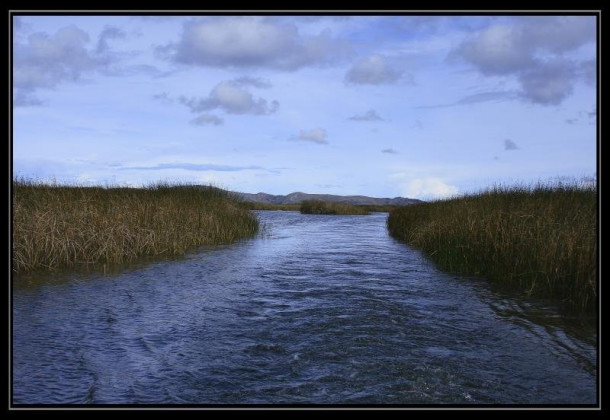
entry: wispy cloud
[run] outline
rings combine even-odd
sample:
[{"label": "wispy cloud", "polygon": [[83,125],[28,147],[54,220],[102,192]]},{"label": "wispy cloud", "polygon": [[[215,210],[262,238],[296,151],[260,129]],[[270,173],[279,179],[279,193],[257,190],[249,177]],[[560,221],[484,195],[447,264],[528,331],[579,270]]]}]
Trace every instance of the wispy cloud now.
[{"label": "wispy cloud", "polygon": [[381,151],[382,153],[391,154],[397,154],[400,153],[396,150],[391,148],[386,148]]},{"label": "wispy cloud", "polygon": [[207,125],[212,125],[216,126],[221,125],[224,123],[224,119],[215,115],[211,114],[203,114],[190,121],[191,124],[196,125],[202,126]]},{"label": "wispy cloud", "polygon": [[214,171],[229,172],[251,170],[266,170],[265,168],[258,166],[234,166],[228,165],[206,164],[184,163],[161,163],[153,166],[139,166],[121,167],[120,170],[155,170],[178,169],[193,171]]},{"label": "wispy cloud", "polygon": [[326,141],[327,134],[326,130],[321,128],[316,128],[309,130],[300,130],[299,136],[293,136],[288,139],[291,140],[312,142],[318,144],[328,144],[327,139]]},{"label": "wispy cloud", "polygon": [[469,105],[486,102],[501,102],[515,100],[519,98],[519,94],[514,91],[491,91],[487,92],[482,92],[465,96],[455,102],[443,104],[425,105],[415,107],[421,109],[441,108],[465,105]]},{"label": "wispy cloud", "polygon": [[366,113],[358,115],[355,115],[349,118],[350,120],[359,121],[383,121],[383,118],[379,116],[375,110],[371,109],[366,112]]}]

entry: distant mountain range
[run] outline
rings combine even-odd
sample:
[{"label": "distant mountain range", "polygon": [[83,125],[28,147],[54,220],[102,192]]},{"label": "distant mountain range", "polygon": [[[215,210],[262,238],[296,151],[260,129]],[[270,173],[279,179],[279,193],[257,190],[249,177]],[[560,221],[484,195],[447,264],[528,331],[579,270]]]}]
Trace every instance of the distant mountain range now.
[{"label": "distant mountain range", "polygon": [[305,200],[319,200],[329,202],[333,202],[349,204],[380,205],[408,205],[420,202],[422,200],[398,197],[392,198],[377,198],[365,196],[344,196],[324,194],[310,194],[299,192],[294,192],[287,195],[274,195],[263,193],[252,194],[250,193],[235,193],[245,201],[278,204],[298,204]]}]

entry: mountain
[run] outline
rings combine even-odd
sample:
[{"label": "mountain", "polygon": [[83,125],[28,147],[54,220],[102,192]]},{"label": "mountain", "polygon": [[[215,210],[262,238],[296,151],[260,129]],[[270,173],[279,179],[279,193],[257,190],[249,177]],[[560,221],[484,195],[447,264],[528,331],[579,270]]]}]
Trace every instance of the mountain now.
[{"label": "mountain", "polygon": [[398,197],[392,198],[377,198],[365,196],[344,196],[324,194],[310,194],[299,192],[294,192],[287,195],[274,195],[263,193],[252,194],[250,193],[239,193],[238,191],[237,195],[245,201],[278,204],[297,204],[305,200],[318,200],[332,202],[351,204],[382,205],[408,205],[420,202],[422,200]]}]

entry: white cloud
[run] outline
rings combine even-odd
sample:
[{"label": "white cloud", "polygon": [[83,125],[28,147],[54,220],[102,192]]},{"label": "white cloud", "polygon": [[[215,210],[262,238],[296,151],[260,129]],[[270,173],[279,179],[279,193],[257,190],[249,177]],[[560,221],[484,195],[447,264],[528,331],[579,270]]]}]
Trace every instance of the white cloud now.
[{"label": "white cloud", "polygon": [[160,54],[174,61],[185,64],[220,67],[257,67],[287,70],[295,70],[302,67],[327,63],[339,60],[349,52],[348,42],[334,39],[326,32],[310,37],[302,36],[295,25],[275,22],[257,17],[235,17],[215,18],[193,20],[184,24],[182,36],[178,42],[161,47],[157,49]]},{"label": "white cloud", "polygon": [[472,38],[462,43],[454,53],[461,57],[475,66],[479,71],[485,75],[502,75],[509,74],[527,67],[533,64],[533,57],[526,41],[523,37],[523,31],[521,27],[505,24],[499,24],[491,26]]},{"label": "white cloud", "polygon": [[512,23],[494,24],[466,40],[449,54],[450,59],[459,58],[471,64],[482,74],[488,76],[516,76],[521,86],[520,97],[535,104],[548,105],[558,105],[572,93],[575,81],[580,77],[592,85],[595,78],[595,65],[593,60],[578,62],[567,59],[565,54],[595,40],[595,18],[584,16],[548,16],[546,17],[526,17],[516,18]]},{"label": "white cloud", "polygon": [[96,64],[94,59],[86,48],[89,38],[85,32],[74,26],[69,26],[60,29],[52,36],[40,32],[29,35],[27,44],[15,43],[14,48],[14,88],[31,91],[37,88],[52,88],[62,81],[79,79],[83,73],[94,68]]},{"label": "white cloud", "polygon": [[107,26],[100,34],[95,50],[89,48],[90,38],[86,32],[75,26],[71,25],[59,29],[52,35],[42,32],[37,32],[25,37],[16,37],[13,41],[13,86],[15,93],[14,106],[38,104],[42,103],[35,95],[39,89],[52,89],[65,82],[74,82],[79,80],[85,75],[98,71],[116,75],[126,74],[149,69],[135,68],[131,68],[126,71],[111,66],[120,58],[111,52],[107,40],[123,38],[127,35],[119,28]]},{"label": "white cloud", "polygon": [[288,139],[290,140],[305,141],[312,142],[318,144],[326,144],[328,143],[326,139],[327,135],[326,130],[319,128],[308,130],[300,130],[299,136],[294,136]]},{"label": "white cloud", "polygon": [[372,110],[368,110],[365,114],[357,115],[355,115],[349,118],[350,120],[359,121],[383,121],[383,118],[380,117],[374,109],[370,109]]},{"label": "white cloud", "polygon": [[393,83],[399,80],[403,72],[395,67],[391,66],[387,57],[380,55],[373,55],[357,61],[346,73],[345,79],[348,83],[359,84],[386,84]]},{"label": "white cloud", "polygon": [[454,186],[447,184],[440,178],[417,178],[419,179],[414,179],[407,183],[402,185],[402,194],[406,197],[410,198],[429,199],[447,198],[458,194],[458,188]]},{"label": "white cloud", "polygon": [[202,98],[189,98],[182,96],[178,100],[193,112],[198,112],[207,111],[215,109],[221,109],[230,114],[240,114],[267,115],[276,112],[279,107],[279,102],[274,100],[270,102],[262,98],[255,99],[253,95],[237,83],[233,81],[223,81],[213,88],[208,97]]}]

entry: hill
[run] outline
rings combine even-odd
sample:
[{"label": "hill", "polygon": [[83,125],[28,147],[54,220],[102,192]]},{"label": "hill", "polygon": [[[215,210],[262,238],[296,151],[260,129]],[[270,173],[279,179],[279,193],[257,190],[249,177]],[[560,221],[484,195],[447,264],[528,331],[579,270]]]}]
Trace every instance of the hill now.
[{"label": "hill", "polygon": [[344,196],[324,194],[311,194],[300,192],[294,192],[287,195],[273,195],[261,192],[256,194],[246,193],[236,193],[239,197],[245,201],[275,204],[297,204],[307,200],[318,200],[328,202],[361,205],[394,205],[403,206],[421,202],[421,200],[401,197],[389,198],[377,198],[365,196]]}]

